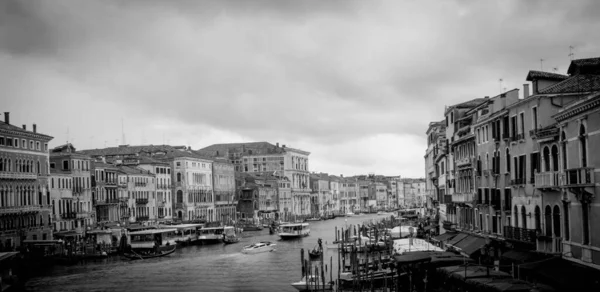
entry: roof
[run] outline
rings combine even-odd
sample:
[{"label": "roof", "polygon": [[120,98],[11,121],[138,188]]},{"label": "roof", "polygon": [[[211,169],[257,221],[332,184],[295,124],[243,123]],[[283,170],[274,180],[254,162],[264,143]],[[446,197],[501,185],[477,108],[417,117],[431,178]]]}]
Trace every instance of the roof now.
[{"label": "roof", "polygon": [[150,164],[154,165],[156,164],[163,165],[169,165],[169,164],[161,160],[155,159],[155,158],[143,155],[139,156],[134,159],[138,159],[140,165],[141,164]]},{"label": "roof", "polygon": [[520,264],[521,271],[526,273],[529,278],[533,278],[538,281],[554,285],[560,291],[600,291],[600,271],[593,268],[558,257],[553,258],[530,263]]},{"label": "roof", "polygon": [[477,98],[471,100],[460,103],[447,107],[445,114],[450,110],[454,108],[470,108],[475,107],[488,100],[490,99],[488,98]]},{"label": "roof", "polygon": [[0,262],[3,262],[1,261],[9,259],[11,258],[20,252],[0,252]]},{"label": "roof", "polygon": [[9,124],[7,124],[3,121],[0,121],[0,130],[4,130],[8,131],[17,132],[21,134],[32,135],[38,136],[40,138],[44,138],[48,141],[54,138],[51,136],[31,131],[25,130],[23,128]]},{"label": "roof", "polygon": [[184,151],[173,149],[174,150],[169,150],[167,151],[163,154],[158,154],[153,156],[153,158],[158,159],[165,159],[167,160],[177,158],[192,158],[201,159],[205,160],[212,161],[212,158],[207,156],[203,156],[193,151],[187,152],[189,151]]},{"label": "roof", "polygon": [[155,153],[158,152],[165,152],[169,150],[176,150],[173,146],[167,145],[140,145],[136,146],[123,145],[116,147],[111,147],[99,149],[92,149],[82,150],[79,152],[92,156],[116,156],[133,155],[137,155],[141,152]]},{"label": "roof", "polygon": [[214,153],[219,152],[220,155],[230,152],[242,152],[242,149],[251,150],[258,150],[275,149],[278,147],[268,142],[246,142],[244,143],[230,143],[214,144],[200,149],[200,151],[204,151]]},{"label": "roof", "polygon": [[153,174],[145,170],[139,169],[139,168],[122,165],[123,166],[119,166],[118,169],[123,172],[130,175],[146,175],[153,176]]},{"label": "roof", "polygon": [[583,74],[581,75],[576,75],[571,77],[556,84],[550,86],[540,91],[539,94],[550,94],[573,93],[580,93],[587,92],[600,91],[600,75]]},{"label": "roof", "polygon": [[566,79],[570,77],[569,76],[556,73],[547,72],[534,70],[530,70],[526,78],[526,81],[532,81],[538,79],[550,80],[554,80],[561,81]]},{"label": "roof", "polygon": [[[572,60],[567,72],[569,75],[580,74],[582,70],[583,71],[585,72],[589,71],[597,73],[600,73],[599,69],[600,65],[600,57],[594,57],[596,58],[591,58]],[[587,70],[589,69],[587,68],[591,69],[593,70]]]},{"label": "roof", "polygon": [[583,112],[586,112],[594,109],[600,107],[600,91],[599,93],[595,93],[588,96],[582,99],[572,103],[566,106],[553,116],[559,123],[567,119],[577,115]]},{"label": "roof", "polygon": [[178,230],[174,229],[148,229],[150,230],[134,231],[129,233],[129,235],[133,235],[150,234],[154,234],[171,232],[175,232]]}]

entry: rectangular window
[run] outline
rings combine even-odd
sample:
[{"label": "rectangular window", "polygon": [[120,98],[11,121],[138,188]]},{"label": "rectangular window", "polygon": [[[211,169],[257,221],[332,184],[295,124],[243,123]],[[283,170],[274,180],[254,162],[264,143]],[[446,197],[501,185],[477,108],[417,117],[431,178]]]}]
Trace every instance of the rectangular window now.
[{"label": "rectangular window", "polygon": [[32,150],[36,149],[34,147],[34,141],[30,141],[29,145],[30,143],[29,148]]},{"label": "rectangular window", "polygon": [[48,145],[46,142],[44,145],[44,151],[48,151]]},{"label": "rectangular window", "polygon": [[69,168],[69,162],[68,160],[64,160],[62,163],[63,163],[63,170],[68,170]]},{"label": "rectangular window", "polygon": [[41,150],[40,147],[40,142],[36,142],[36,150]]},{"label": "rectangular window", "polygon": [[518,117],[514,116],[512,117],[511,118],[511,131],[510,136],[512,137],[516,137],[517,133],[517,118]]},{"label": "rectangular window", "polygon": [[23,149],[27,149],[27,141],[24,139],[21,140],[22,144],[21,142],[21,146]]},{"label": "rectangular window", "polygon": [[14,140],[14,146],[15,148],[19,148],[19,141],[16,137]]},{"label": "rectangular window", "polygon": [[520,134],[524,134],[525,133],[524,122],[524,113],[520,113],[519,115],[520,123],[520,130],[519,128]]},{"label": "rectangular window", "polygon": [[0,145],[3,146],[5,145],[5,138],[4,137],[0,137]]},{"label": "rectangular window", "polygon": [[532,110],[532,129],[536,130],[538,125],[538,118],[537,107],[533,107]]}]

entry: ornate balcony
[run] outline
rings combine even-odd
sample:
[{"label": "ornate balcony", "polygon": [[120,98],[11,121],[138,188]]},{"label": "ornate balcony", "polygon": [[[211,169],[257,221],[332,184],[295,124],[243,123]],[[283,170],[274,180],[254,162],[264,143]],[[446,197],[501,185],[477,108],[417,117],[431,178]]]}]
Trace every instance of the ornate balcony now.
[{"label": "ornate balcony", "polygon": [[456,166],[459,167],[473,167],[475,162],[475,159],[471,157],[465,157],[456,161]]},{"label": "ornate balcony", "polygon": [[559,183],[560,173],[557,171],[549,171],[547,172],[536,173],[535,176],[535,187],[538,189],[547,190],[556,189],[560,187]]},{"label": "ornate balcony", "polygon": [[179,209],[183,209],[187,208],[187,204],[183,203],[176,203],[175,206],[175,208]]},{"label": "ornate balcony", "polygon": [[79,219],[88,218],[90,214],[88,213],[90,212],[77,212],[76,214],[76,218]]},{"label": "ornate balcony", "polygon": [[136,200],[136,204],[146,204],[148,203],[148,199],[146,198],[137,198]]},{"label": "ornate balcony", "polygon": [[5,179],[24,180],[36,180],[38,176],[34,173],[11,172],[0,172],[0,179]]},{"label": "ornate balcony", "polygon": [[554,126],[553,124],[553,126],[537,129],[530,130],[530,136],[534,139],[538,139],[538,140],[542,139],[553,138],[557,138],[559,134],[559,129]]},{"label": "ornate balcony", "polygon": [[506,240],[518,241],[519,242],[533,244],[535,245],[537,236],[535,230],[531,229],[522,228],[509,226],[504,226],[504,236]]},{"label": "ornate balcony", "polygon": [[36,213],[42,210],[42,207],[39,205],[30,205],[28,206],[18,206],[0,207],[0,216],[5,214],[7,215],[23,213]]},{"label": "ornate balcony", "polygon": [[60,214],[61,219],[73,219],[77,218],[76,212],[68,212]]},{"label": "ornate balcony", "polygon": [[562,187],[583,187],[594,186],[594,168],[574,168],[565,170],[562,177],[560,183]]}]

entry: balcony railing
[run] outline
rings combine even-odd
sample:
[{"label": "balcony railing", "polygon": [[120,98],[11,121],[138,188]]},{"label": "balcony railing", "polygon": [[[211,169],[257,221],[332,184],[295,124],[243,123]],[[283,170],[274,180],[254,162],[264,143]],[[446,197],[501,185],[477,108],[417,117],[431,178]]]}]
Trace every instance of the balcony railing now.
[{"label": "balcony railing", "polygon": [[474,160],[474,158],[469,157],[465,157],[456,161],[456,163],[457,167],[468,166],[473,166]]},{"label": "balcony railing", "polygon": [[118,187],[123,187],[123,188],[127,187],[127,182],[118,182]]},{"label": "balcony railing", "polygon": [[562,187],[582,187],[593,186],[595,182],[594,179],[594,168],[589,168],[576,168],[570,169],[566,169],[559,180]]},{"label": "balcony railing", "polygon": [[510,134],[505,132],[506,133],[502,133],[502,138],[503,140],[507,140],[510,139]]},{"label": "balcony railing", "polygon": [[78,219],[87,218],[89,217],[89,213],[87,212],[77,212],[76,214],[76,218]]},{"label": "balcony railing", "polygon": [[59,216],[63,219],[73,219],[77,218],[76,212],[66,212],[68,213],[63,213]]},{"label": "balcony railing", "polygon": [[184,209],[188,206],[184,203],[176,203],[175,206],[176,208],[180,209]]},{"label": "balcony railing", "polygon": [[537,236],[536,235],[536,231],[532,229],[530,229],[508,226],[504,226],[504,235],[505,239],[517,241],[526,243],[535,244]]},{"label": "balcony railing", "polygon": [[148,199],[146,198],[136,198],[136,204],[146,204],[148,203]]},{"label": "balcony railing", "polygon": [[535,187],[539,189],[548,189],[555,188],[559,187],[559,181],[560,173],[557,171],[550,171],[546,172],[536,173],[534,177],[535,177]]},{"label": "balcony railing", "polygon": [[536,129],[530,130],[530,136],[533,138],[540,139],[550,137],[557,137],[559,133],[559,129],[554,126],[544,128],[540,129]]},{"label": "balcony railing", "polygon": [[518,185],[524,185],[526,181],[525,178],[516,178],[511,180],[511,185],[515,186]]},{"label": "balcony railing", "polygon": [[136,221],[147,221],[149,220],[149,216],[136,216]]},{"label": "balcony railing", "polygon": [[490,170],[483,170],[483,175],[485,176],[489,176],[490,172]]},{"label": "balcony railing", "polygon": [[134,185],[138,187],[144,187],[148,184],[147,183],[143,182],[135,182],[135,183]]},{"label": "balcony railing", "polygon": [[30,212],[37,212],[41,210],[43,208],[39,205],[31,205],[27,206],[16,206],[0,207],[0,214],[8,214]]},{"label": "balcony railing", "polygon": [[158,186],[157,184],[157,189],[170,189],[171,185],[165,184],[159,184]]},{"label": "balcony railing", "polygon": [[122,219],[127,219],[131,217],[131,213],[122,213],[121,216]]},{"label": "balcony railing", "polygon": [[0,172],[0,179],[7,179],[26,180],[33,180],[37,179],[38,174],[32,173],[12,172]]}]

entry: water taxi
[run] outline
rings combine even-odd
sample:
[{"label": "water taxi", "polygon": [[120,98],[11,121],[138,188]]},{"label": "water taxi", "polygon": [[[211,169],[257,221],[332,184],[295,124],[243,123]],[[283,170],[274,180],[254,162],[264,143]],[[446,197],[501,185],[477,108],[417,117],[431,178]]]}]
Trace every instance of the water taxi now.
[{"label": "water taxi", "polygon": [[253,254],[265,252],[270,252],[275,250],[276,244],[269,242],[259,242],[254,244],[246,246],[242,249],[242,253],[247,254]]},{"label": "water taxi", "polygon": [[183,245],[188,245],[194,243],[198,241],[198,229],[202,228],[205,224],[180,224],[176,225],[159,225],[159,229],[175,229],[176,233],[174,239],[178,244]]},{"label": "water taxi", "polygon": [[205,227],[199,228],[198,239],[199,242],[204,244],[211,243],[218,243],[222,242],[224,235],[235,231],[234,226],[222,226],[220,227]]},{"label": "water taxi", "polygon": [[280,238],[283,239],[287,239],[303,237],[308,236],[310,233],[309,223],[290,223],[292,224],[288,224],[280,225],[279,234]]}]

